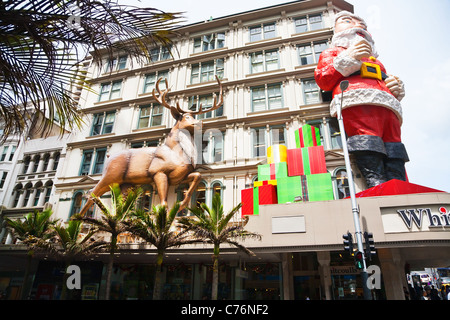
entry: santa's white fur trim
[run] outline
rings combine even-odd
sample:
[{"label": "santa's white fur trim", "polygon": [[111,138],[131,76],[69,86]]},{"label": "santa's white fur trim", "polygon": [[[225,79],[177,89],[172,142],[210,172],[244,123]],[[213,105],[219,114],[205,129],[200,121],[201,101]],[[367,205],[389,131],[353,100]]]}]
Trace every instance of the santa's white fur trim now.
[{"label": "santa's white fur trim", "polygon": [[[396,114],[402,124],[402,108],[400,102],[392,95],[384,91],[379,90],[375,89],[355,89],[344,92],[343,109],[355,106],[362,105],[375,105],[385,107],[391,110]],[[332,116],[336,116],[337,112],[337,106],[340,106],[341,102],[341,94],[337,94],[333,99],[330,105],[330,112]]]},{"label": "santa's white fur trim", "polygon": [[346,50],[340,53],[334,60],[333,65],[334,63],[334,68],[345,77],[347,77],[356,72],[360,70],[362,63],[361,61],[353,58],[349,56]]}]

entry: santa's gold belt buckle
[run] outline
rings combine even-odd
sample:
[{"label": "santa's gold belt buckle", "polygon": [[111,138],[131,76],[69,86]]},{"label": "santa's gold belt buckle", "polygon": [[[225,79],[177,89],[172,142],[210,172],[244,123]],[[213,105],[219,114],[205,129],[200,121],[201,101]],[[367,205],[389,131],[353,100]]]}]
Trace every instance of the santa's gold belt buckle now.
[{"label": "santa's gold belt buckle", "polygon": [[366,78],[368,78],[377,79],[381,81],[383,78],[381,67],[377,64],[367,62],[363,62],[360,71],[361,75],[361,77]]}]

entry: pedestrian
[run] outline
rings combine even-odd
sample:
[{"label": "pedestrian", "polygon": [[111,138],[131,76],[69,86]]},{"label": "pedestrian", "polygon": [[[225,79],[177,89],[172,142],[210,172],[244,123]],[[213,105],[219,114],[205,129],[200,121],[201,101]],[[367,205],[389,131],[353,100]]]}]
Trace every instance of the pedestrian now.
[{"label": "pedestrian", "polygon": [[431,287],[431,300],[441,300],[440,296],[439,295],[438,291],[433,284]]}]

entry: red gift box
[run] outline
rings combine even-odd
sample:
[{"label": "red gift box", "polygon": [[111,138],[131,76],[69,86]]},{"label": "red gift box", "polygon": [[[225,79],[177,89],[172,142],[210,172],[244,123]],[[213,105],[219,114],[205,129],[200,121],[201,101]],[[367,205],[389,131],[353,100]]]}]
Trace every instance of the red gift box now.
[{"label": "red gift box", "polygon": [[242,216],[247,215],[253,215],[254,213],[254,209],[253,211],[254,206],[253,197],[253,188],[248,188],[250,189],[245,189],[241,190],[241,194],[242,212]]},{"label": "red gift box", "polygon": [[271,204],[277,204],[277,191],[276,186],[268,184],[270,185],[265,185],[258,187],[259,197],[259,203],[260,205]]},{"label": "red gift box", "polygon": [[302,158],[302,149],[298,148],[299,149],[291,149],[287,150],[287,158],[288,176],[292,177],[293,176],[299,176],[304,175],[303,161]]},{"label": "red gift box", "polygon": [[323,146],[317,146],[313,147],[309,147],[308,150],[309,158],[310,170],[310,174],[318,174],[327,173],[326,163],[325,158],[324,150]]}]

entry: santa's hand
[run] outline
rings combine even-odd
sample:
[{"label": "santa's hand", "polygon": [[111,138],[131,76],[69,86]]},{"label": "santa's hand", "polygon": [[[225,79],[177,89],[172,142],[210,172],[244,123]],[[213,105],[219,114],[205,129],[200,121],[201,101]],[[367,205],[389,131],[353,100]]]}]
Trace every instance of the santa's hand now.
[{"label": "santa's hand", "polygon": [[372,54],[372,48],[368,41],[365,39],[363,39],[358,42],[352,45],[346,50],[348,55],[349,56],[357,60],[361,60],[363,58],[368,58],[373,55]]},{"label": "santa's hand", "polygon": [[387,87],[396,98],[400,101],[404,98],[405,94],[405,91],[403,81],[398,78],[398,77],[390,75],[388,75],[388,77],[385,81]]}]

